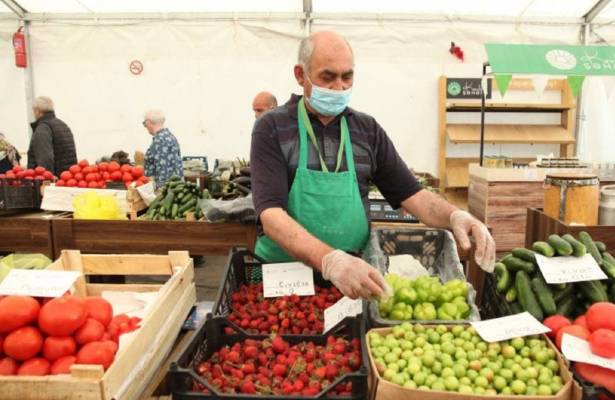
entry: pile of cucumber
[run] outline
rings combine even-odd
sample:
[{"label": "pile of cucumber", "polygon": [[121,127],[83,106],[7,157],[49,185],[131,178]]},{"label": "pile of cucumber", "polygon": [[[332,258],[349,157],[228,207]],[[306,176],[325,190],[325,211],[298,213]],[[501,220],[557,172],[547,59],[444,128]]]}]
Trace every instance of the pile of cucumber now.
[{"label": "pile of cucumber", "polygon": [[147,220],[185,220],[188,213],[192,213],[197,220],[203,217],[203,213],[199,204],[199,199],[204,198],[208,198],[209,195],[207,189],[201,192],[199,188],[195,183],[181,180],[181,178],[174,176],[165,184],[161,191],[155,199],[149,206],[148,211],[139,218]]},{"label": "pile of cucumber", "polygon": [[[527,311],[540,321],[551,315],[557,314],[573,318],[584,313],[592,303],[604,301],[615,301],[615,258],[607,252],[606,246],[601,242],[595,242],[588,233],[583,231],[579,233],[577,241],[570,233],[560,236],[554,234],[549,236],[548,241],[538,241],[533,244],[531,249],[517,248],[500,259],[495,266],[496,283],[495,290],[501,299],[490,299],[486,301],[499,301],[499,311],[503,314],[514,314],[523,311]],[[553,285],[546,283],[538,267],[535,255],[540,254],[546,257],[568,256],[583,257],[588,252],[601,267],[609,279],[600,281],[591,281],[559,284]]]}]

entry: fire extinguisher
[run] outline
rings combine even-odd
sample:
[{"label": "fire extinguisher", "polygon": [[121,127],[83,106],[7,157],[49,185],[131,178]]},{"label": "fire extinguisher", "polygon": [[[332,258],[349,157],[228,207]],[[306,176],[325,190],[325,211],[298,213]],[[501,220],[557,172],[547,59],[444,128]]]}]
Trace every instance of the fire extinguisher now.
[{"label": "fire extinguisher", "polygon": [[15,55],[15,63],[17,67],[23,68],[27,68],[27,62],[26,49],[25,36],[22,31],[23,27],[20,27],[17,32],[14,33],[13,38],[13,43]]}]

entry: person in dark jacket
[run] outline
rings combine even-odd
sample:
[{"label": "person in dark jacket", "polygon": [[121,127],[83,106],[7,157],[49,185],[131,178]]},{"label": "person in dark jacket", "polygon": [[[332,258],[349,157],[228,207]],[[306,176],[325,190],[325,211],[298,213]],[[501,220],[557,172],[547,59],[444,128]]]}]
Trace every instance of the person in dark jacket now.
[{"label": "person in dark jacket", "polygon": [[69,127],[63,121],[56,117],[52,100],[49,97],[41,96],[35,99],[33,103],[33,111],[36,121],[31,124],[33,132],[28,151],[28,168],[33,168],[37,166],[41,166],[54,173],[58,177],[62,171],[68,170],[70,166],[77,163],[76,149],[73,135]]}]

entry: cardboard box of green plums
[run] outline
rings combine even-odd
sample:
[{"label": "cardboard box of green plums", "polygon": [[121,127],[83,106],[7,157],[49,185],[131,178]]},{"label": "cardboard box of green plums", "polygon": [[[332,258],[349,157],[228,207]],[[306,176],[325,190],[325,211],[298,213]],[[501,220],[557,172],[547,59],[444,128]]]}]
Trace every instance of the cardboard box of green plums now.
[{"label": "cardboard box of green plums", "polygon": [[581,388],[574,382],[565,360],[545,335],[512,339],[508,341],[493,343],[484,342],[469,324],[445,325],[425,325],[404,323],[395,327],[371,329],[365,337],[371,366],[369,385],[370,398],[377,400],[440,400],[444,399],[461,400],[489,399],[498,400],[581,400]]}]

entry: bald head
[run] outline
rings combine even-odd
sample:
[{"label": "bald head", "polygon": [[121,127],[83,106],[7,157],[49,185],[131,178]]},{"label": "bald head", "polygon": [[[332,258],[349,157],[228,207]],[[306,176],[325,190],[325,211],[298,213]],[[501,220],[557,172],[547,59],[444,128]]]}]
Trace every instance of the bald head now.
[{"label": "bald head", "polygon": [[298,58],[298,64],[302,65],[307,70],[311,69],[311,64],[314,57],[320,58],[329,56],[333,53],[340,53],[341,56],[350,57],[354,65],[354,58],[351,46],[344,37],[332,31],[318,31],[303,39],[300,43]]},{"label": "bald head", "polygon": [[252,107],[255,114],[255,118],[258,118],[265,112],[276,107],[277,107],[277,100],[274,95],[268,92],[261,92],[256,95],[253,101]]}]

